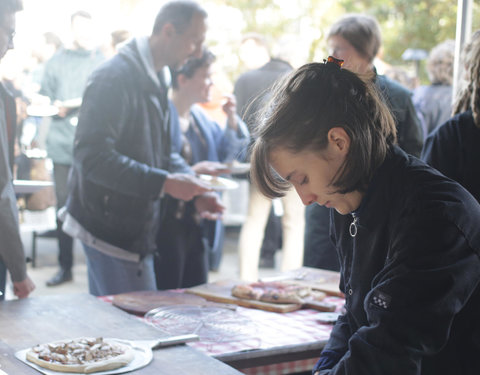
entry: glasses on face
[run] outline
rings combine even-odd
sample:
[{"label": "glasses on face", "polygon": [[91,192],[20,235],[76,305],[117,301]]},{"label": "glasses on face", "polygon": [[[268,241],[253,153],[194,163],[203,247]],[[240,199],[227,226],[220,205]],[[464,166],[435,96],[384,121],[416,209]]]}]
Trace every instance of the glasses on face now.
[{"label": "glasses on face", "polygon": [[16,31],[11,29],[4,26],[0,26],[0,28],[4,30],[5,31],[8,38],[9,43],[12,43],[14,38],[16,34]]}]

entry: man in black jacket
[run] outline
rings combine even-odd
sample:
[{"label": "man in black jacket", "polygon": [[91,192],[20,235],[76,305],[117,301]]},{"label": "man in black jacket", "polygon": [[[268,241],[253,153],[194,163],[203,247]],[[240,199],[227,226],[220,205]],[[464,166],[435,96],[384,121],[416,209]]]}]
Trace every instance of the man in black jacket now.
[{"label": "man in black jacket", "polygon": [[98,68],[91,76],[84,95],[75,141],[73,170],[71,177],[71,192],[68,199],[64,230],[82,241],[86,253],[90,293],[97,295],[112,294],[138,290],[156,290],[152,253],[156,250],[155,236],[161,220],[161,197],[165,194],[187,201],[195,198],[195,206],[202,216],[215,219],[223,209],[216,194],[209,193],[208,187],[194,176],[186,163],[171,148],[167,90],[164,71],[166,67],[179,68],[190,56],[200,56],[206,32],[206,12],[195,2],[183,0],[166,3],[158,14],[150,37],[136,38],[122,48],[118,54]]},{"label": "man in black jacket", "polygon": [[[36,287],[27,274],[24,250],[18,227],[18,214],[15,194],[12,182],[12,175],[14,156],[14,151],[16,116],[15,103],[13,98],[6,90],[4,86],[0,83],[0,226],[1,230],[0,253],[0,300],[4,300],[7,270],[11,273],[14,294],[20,298],[26,298]],[[0,59],[2,59],[8,50],[13,48],[13,37],[15,33],[15,13],[23,8],[20,0],[0,1]]]}]

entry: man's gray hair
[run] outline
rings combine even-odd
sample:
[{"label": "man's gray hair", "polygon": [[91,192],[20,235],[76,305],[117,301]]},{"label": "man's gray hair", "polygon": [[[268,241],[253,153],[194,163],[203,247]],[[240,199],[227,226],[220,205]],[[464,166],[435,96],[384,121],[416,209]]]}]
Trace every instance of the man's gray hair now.
[{"label": "man's gray hair", "polygon": [[159,33],[165,24],[170,23],[173,25],[178,33],[182,33],[189,25],[194,15],[199,14],[205,18],[207,17],[207,13],[197,2],[189,0],[175,0],[167,3],[161,8],[156,18],[153,29],[153,34]]},{"label": "man's gray hair", "polygon": [[14,13],[23,10],[23,4],[22,0],[1,0],[0,3],[0,16],[3,23],[3,17],[8,13]]}]

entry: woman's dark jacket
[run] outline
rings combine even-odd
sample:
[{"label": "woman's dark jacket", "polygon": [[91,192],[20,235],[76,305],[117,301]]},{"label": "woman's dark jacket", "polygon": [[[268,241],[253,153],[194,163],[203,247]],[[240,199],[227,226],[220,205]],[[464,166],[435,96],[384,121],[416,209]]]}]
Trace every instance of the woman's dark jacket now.
[{"label": "woman's dark jacket", "polygon": [[165,91],[148,75],[139,55],[134,39],[115,56],[100,66],[90,77],[83,99],[74,145],[74,163],[70,183],[71,191],[67,204],[68,212],[90,233],[101,240],[129,251],[143,255],[155,251],[155,236],[160,220],[160,196],[168,171],[191,171],[182,158],[171,153],[168,107]]},{"label": "woman's dark jacket", "polygon": [[467,375],[480,374],[480,207],[477,201],[459,184],[445,177],[419,160],[395,147],[375,175],[356,214],[357,236],[352,237],[349,230],[353,219],[352,215],[341,215],[332,211],[331,222],[331,235],[341,258],[341,289],[346,295],[346,314],[339,318],[317,365],[321,375],[345,374],[354,375]]},{"label": "woman's dark jacket", "polygon": [[458,114],[436,129],[427,139],[422,152],[422,160],[435,168],[448,177],[453,179],[463,185],[480,203],[480,128],[475,125],[473,117],[472,110]]}]

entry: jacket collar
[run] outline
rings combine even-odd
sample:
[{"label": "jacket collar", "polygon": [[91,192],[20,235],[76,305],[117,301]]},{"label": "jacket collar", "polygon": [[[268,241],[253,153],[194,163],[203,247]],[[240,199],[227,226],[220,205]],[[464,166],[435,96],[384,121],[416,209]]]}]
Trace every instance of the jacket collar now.
[{"label": "jacket collar", "polygon": [[148,37],[138,37],[133,39],[122,47],[120,49],[118,54],[135,67],[139,74],[139,78],[143,81],[142,86],[148,91],[162,93],[169,89],[165,83],[166,81],[168,67],[165,67],[163,71],[157,74],[154,67],[152,55],[148,41]]},{"label": "jacket collar", "polygon": [[391,178],[390,171],[394,169],[394,164],[398,161],[398,157],[402,157],[406,158],[407,156],[398,146],[391,146],[387,153],[384,161],[378,168],[374,174],[360,205],[353,213],[359,216],[364,224],[369,221],[369,217],[371,217],[372,202],[378,202],[380,197],[388,194],[386,187]]},{"label": "jacket collar", "polygon": [[144,36],[144,37],[135,38],[137,47],[139,53],[140,59],[146,72],[149,77],[154,83],[156,86],[161,87],[161,84],[159,78],[156,73],[154,67],[153,58],[150,47],[148,41],[148,37]]}]

